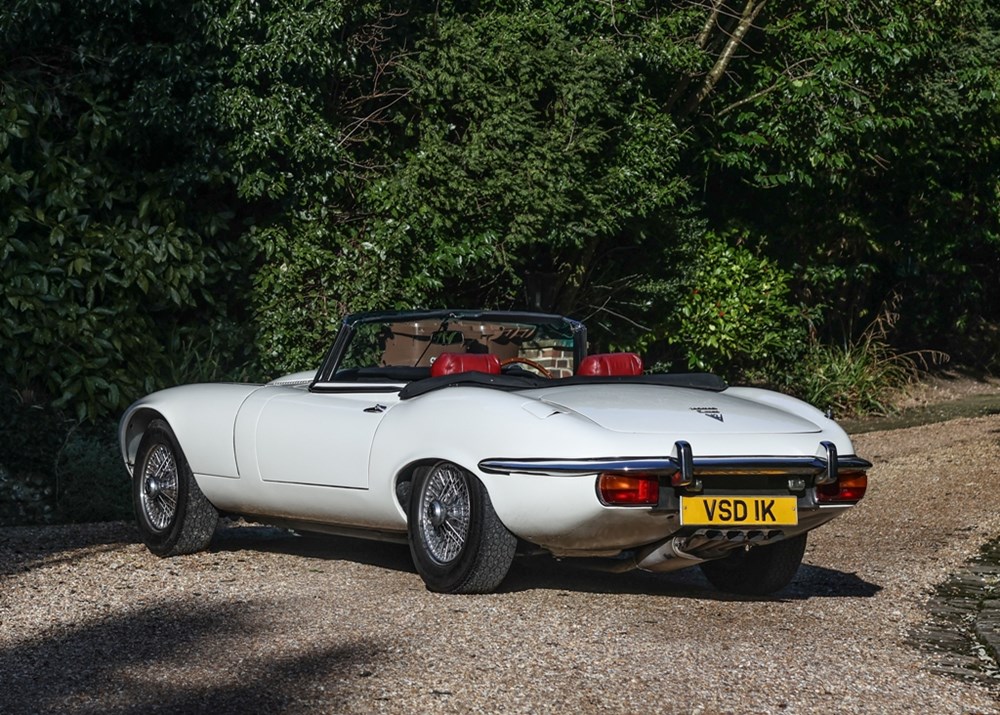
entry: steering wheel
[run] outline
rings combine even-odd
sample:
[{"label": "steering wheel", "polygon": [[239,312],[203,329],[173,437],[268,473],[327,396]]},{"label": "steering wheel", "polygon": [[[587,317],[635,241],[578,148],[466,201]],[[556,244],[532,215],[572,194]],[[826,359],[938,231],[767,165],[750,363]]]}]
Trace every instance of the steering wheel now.
[{"label": "steering wheel", "polygon": [[544,366],[537,362],[523,357],[513,357],[501,361],[501,368],[511,364],[524,364],[538,371],[543,377],[551,379],[552,375]]}]

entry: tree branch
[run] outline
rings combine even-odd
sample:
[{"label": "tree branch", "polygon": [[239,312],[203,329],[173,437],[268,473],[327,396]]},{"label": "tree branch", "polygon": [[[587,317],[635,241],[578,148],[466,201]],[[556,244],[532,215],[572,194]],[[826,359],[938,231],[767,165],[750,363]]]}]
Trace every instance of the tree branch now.
[{"label": "tree branch", "polygon": [[733,103],[730,104],[718,112],[718,116],[724,115],[740,107],[753,102],[760,98],[785,85],[786,81],[809,78],[816,73],[809,71],[795,77],[791,74],[793,70],[802,65],[813,62],[815,58],[807,58],[797,62],[785,69],[782,73],[782,78],[776,81],[769,86]]},{"label": "tree branch", "polygon": [[711,11],[696,39],[697,46],[702,49],[706,47],[713,28],[717,24],[719,15],[723,0],[713,0]]},{"label": "tree branch", "polygon": [[739,21],[712,68],[706,76],[698,90],[690,97],[681,110],[681,116],[686,116],[694,112],[711,93],[726,72],[738,47],[768,0],[747,0]]}]

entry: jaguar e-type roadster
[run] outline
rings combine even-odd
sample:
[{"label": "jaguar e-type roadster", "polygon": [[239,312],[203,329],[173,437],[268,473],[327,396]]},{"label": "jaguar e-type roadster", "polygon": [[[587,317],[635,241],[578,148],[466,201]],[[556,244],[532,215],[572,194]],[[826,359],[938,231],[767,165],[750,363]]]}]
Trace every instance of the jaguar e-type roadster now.
[{"label": "jaguar e-type roadster", "polygon": [[265,384],[201,384],[164,389],[137,401],[122,416],[119,442],[130,474],[138,528],[147,547],[160,557],[194,552],[208,547],[221,515],[238,516],[303,532],[325,532],[408,542],[415,568],[430,590],[455,593],[488,593],[501,585],[518,552],[587,558],[584,563],[617,572],[636,568],[660,573],[698,564],[717,589],[763,595],[788,585],[800,565],[809,532],[855,505],[865,494],[870,463],[856,456],[846,432],[820,411],[797,399],[767,390],[731,386],[710,374],[646,374],[637,353],[587,354],[586,329],[580,322],[556,315],[470,310],[361,313],[345,318],[319,370],[288,375]]}]

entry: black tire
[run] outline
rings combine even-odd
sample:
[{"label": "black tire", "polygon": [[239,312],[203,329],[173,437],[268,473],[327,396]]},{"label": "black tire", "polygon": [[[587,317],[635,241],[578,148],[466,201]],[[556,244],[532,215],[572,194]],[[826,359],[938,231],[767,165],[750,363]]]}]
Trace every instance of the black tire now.
[{"label": "black tire", "polygon": [[170,427],[163,420],[155,420],[150,423],[140,443],[133,474],[133,505],[141,538],[151,552],[163,557],[196,552],[207,548],[215,532],[219,518],[218,512],[201,491]]},{"label": "black tire", "polygon": [[703,562],[699,567],[711,584],[722,591],[746,595],[766,595],[779,590],[789,584],[797,572],[805,552],[807,535],[804,533],[798,536],[786,539],[770,545],[753,547],[749,550],[737,549],[725,558]]},{"label": "black tire", "polygon": [[419,470],[415,477],[408,512],[409,545],[414,565],[430,591],[446,593],[487,593],[495,590],[510,571],[518,539],[509,532],[496,515],[485,487],[469,472],[449,462],[440,462],[429,469]]}]

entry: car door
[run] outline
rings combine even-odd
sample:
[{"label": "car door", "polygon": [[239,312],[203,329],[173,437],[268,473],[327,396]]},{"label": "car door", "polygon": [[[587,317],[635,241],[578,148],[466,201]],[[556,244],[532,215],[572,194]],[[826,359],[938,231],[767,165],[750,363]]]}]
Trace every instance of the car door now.
[{"label": "car door", "polygon": [[382,392],[314,393],[302,386],[270,388],[256,392],[244,404],[237,418],[234,437],[237,460],[241,478],[255,477],[264,482],[367,489],[369,458],[375,433],[389,405],[399,400],[395,394]]}]

